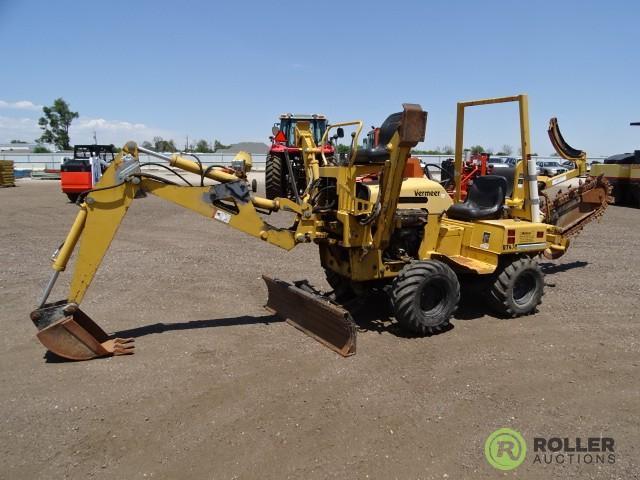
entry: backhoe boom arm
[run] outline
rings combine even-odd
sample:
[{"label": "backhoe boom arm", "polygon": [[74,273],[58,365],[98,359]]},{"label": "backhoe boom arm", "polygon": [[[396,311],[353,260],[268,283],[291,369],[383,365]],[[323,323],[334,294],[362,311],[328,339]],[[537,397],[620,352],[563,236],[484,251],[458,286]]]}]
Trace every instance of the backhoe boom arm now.
[{"label": "backhoe boom arm", "polygon": [[[81,302],[132,201],[139,191],[150,193],[207,217],[224,223],[236,229],[289,251],[298,243],[310,241],[309,229],[301,214],[305,211],[305,205],[300,206],[286,199],[269,200],[251,196],[247,185],[237,177],[222,171],[212,170],[205,175],[222,183],[204,186],[187,186],[177,185],[158,177],[146,175],[139,169],[138,150],[135,144],[129,143],[120,155],[106,171],[94,190],[87,194],[69,233],[62,246],[56,254],[53,263],[54,275],[46,290],[40,306],[44,305],[58,273],[64,270],[78,242],[80,243],[67,301],[76,304]],[[267,224],[258,214],[256,207],[273,211],[282,208],[296,212],[296,229],[280,229]],[[174,154],[169,160],[172,166],[194,173],[200,173],[199,164]],[[126,178],[120,178],[126,168],[129,173]]]}]

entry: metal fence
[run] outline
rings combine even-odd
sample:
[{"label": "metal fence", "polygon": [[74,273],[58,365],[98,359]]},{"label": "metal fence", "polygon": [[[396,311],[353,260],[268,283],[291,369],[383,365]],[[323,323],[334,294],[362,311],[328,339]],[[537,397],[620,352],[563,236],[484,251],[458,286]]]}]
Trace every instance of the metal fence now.
[{"label": "metal fence", "polygon": [[[30,153],[0,152],[0,160],[10,160],[14,161],[14,169],[32,170],[59,169],[64,158],[69,158],[73,156],[71,153],[48,153],[40,154]],[[197,154],[204,165],[230,165],[236,154]],[[259,170],[264,168],[266,158],[266,154],[253,154],[252,157],[255,169]],[[161,160],[141,153],[140,158],[141,163],[149,162],[160,163],[165,163]]]},{"label": "metal fence", "polygon": [[[30,153],[0,152],[0,160],[10,160],[14,161],[14,166],[16,170],[33,170],[58,169],[62,161],[65,157],[71,157],[70,153],[48,153],[40,154]],[[212,154],[197,154],[204,165],[230,165],[235,155],[230,153],[216,153]],[[454,155],[413,155],[425,163],[429,163],[440,164],[448,158],[452,158]],[[254,169],[258,171],[264,170],[266,158],[266,154],[252,154]],[[142,163],[147,162],[162,163],[163,161],[147,155],[141,154],[139,159]],[[545,157],[540,156],[535,157],[537,161],[552,160],[560,160],[559,157]],[[590,157],[589,161],[601,161],[606,157]]]}]

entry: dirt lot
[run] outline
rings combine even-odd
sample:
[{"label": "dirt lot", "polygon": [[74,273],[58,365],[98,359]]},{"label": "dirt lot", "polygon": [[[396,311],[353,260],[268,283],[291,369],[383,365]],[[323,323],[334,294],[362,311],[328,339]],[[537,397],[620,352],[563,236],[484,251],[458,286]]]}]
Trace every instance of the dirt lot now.
[{"label": "dirt lot", "polygon": [[[260,274],[269,274],[288,280],[307,278],[319,287],[326,287],[314,246],[304,246],[288,253],[151,197],[135,201],[82,306],[105,330],[137,337],[136,355],[76,363],[56,361],[46,355],[28,318],[49,275],[49,256],[67,232],[76,210],[59,192],[57,182],[23,181],[18,188],[0,190],[0,290],[2,333],[0,338],[1,478],[279,478],[640,478],[640,210],[611,207],[600,224],[591,224],[574,243],[570,252],[555,264],[545,264],[548,287],[538,315],[507,321],[488,316],[482,306],[467,305],[457,314],[453,330],[430,338],[406,338],[387,322],[359,333],[358,355],[345,360],[284,323],[277,322],[262,309],[267,293]],[[533,464],[532,437],[583,437],[602,436],[615,438],[615,465]],[[516,470],[504,473],[490,467],[483,456],[484,440],[499,426],[518,429],[530,445],[526,461]],[[51,299],[63,299],[70,274],[64,274]]]}]

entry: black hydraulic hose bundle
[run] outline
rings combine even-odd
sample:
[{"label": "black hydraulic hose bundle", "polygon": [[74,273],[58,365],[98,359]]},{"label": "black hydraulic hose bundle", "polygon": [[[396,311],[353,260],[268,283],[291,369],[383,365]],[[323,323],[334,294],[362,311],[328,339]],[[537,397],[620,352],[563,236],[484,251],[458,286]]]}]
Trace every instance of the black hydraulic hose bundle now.
[{"label": "black hydraulic hose bundle", "polygon": [[289,155],[287,150],[284,151],[284,156],[287,167],[289,174],[289,178],[290,184],[296,199],[296,201],[299,205],[301,202],[294,174]]},{"label": "black hydraulic hose bundle", "polygon": [[140,165],[141,167],[150,165],[154,166],[158,166],[163,168],[169,171],[184,181],[187,185],[192,186],[193,186],[189,181],[176,171],[173,169],[163,164],[152,162],[147,162]]},{"label": "black hydraulic hose bundle", "polygon": [[98,191],[102,191],[112,189],[120,186],[124,184],[126,182],[123,180],[117,184],[105,187],[95,188],[90,189],[80,192],[80,193],[76,202],[77,205],[80,205],[86,196],[90,193]]}]

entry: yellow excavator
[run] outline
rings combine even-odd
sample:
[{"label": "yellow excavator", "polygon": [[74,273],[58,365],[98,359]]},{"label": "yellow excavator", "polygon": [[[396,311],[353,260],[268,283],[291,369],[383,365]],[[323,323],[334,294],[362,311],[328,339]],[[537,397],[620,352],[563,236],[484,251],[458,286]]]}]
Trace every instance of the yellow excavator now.
[{"label": "yellow excavator", "polygon": [[[534,163],[530,157],[527,95],[468,102],[465,106],[511,101],[519,103],[523,159],[518,167],[523,179],[508,199],[506,178],[488,175],[475,180],[464,202],[453,203],[443,186],[429,179],[402,178],[412,148],[425,139],[427,113],[417,104],[403,104],[403,111],[390,115],[380,127],[378,145],[359,148],[358,139],[364,123],[357,121],[330,125],[317,145],[308,122],[297,122],[294,138],[302,153],[307,180],[306,188],[295,200],[284,198],[267,199],[252,195],[245,181],[217,168],[203,169],[202,164],[177,155],[166,157],[128,142],[106,171],[98,185],[81,195],[78,214],[62,246],[54,254],[52,275],[37,309],[30,314],[40,341],[48,350],[66,359],[81,360],[101,356],[133,353],[133,339],[112,338],[78,307],[127,211],[140,191],[157,196],[287,251],[301,244],[316,243],[328,281],[337,294],[332,298],[319,294],[299,283],[294,285],[264,276],[269,295],[266,308],[342,355],[349,356],[356,352],[356,325],[339,297],[370,295],[389,295],[395,319],[402,327],[420,336],[445,330],[460,298],[460,290],[472,282],[484,286],[487,303],[503,318],[532,314],[540,303],[544,290],[543,274],[535,257],[546,251],[558,253],[566,251],[567,241],[558,227],[542,222]],[[200,186],[181,185],[141,170],[139,155],[143,153],[167,160],[171,168],[200,175]],[[60,272],[64,271],[75,247],[79,245],[68,295],[64,300],[48,302],[49,295]],[[345,127],[355,128],[348,157],[325,157],[330,131],[343,138]],[[287,211],[294,218],[289,228],[278,228],[267,223],[261,213]],[[457,155],[462,155],[462,128],[460,122],[457,134]],[[365,183],[359,179],[373,174],[378,181]],[[205,178],[216,182],[205,186]]]}]

